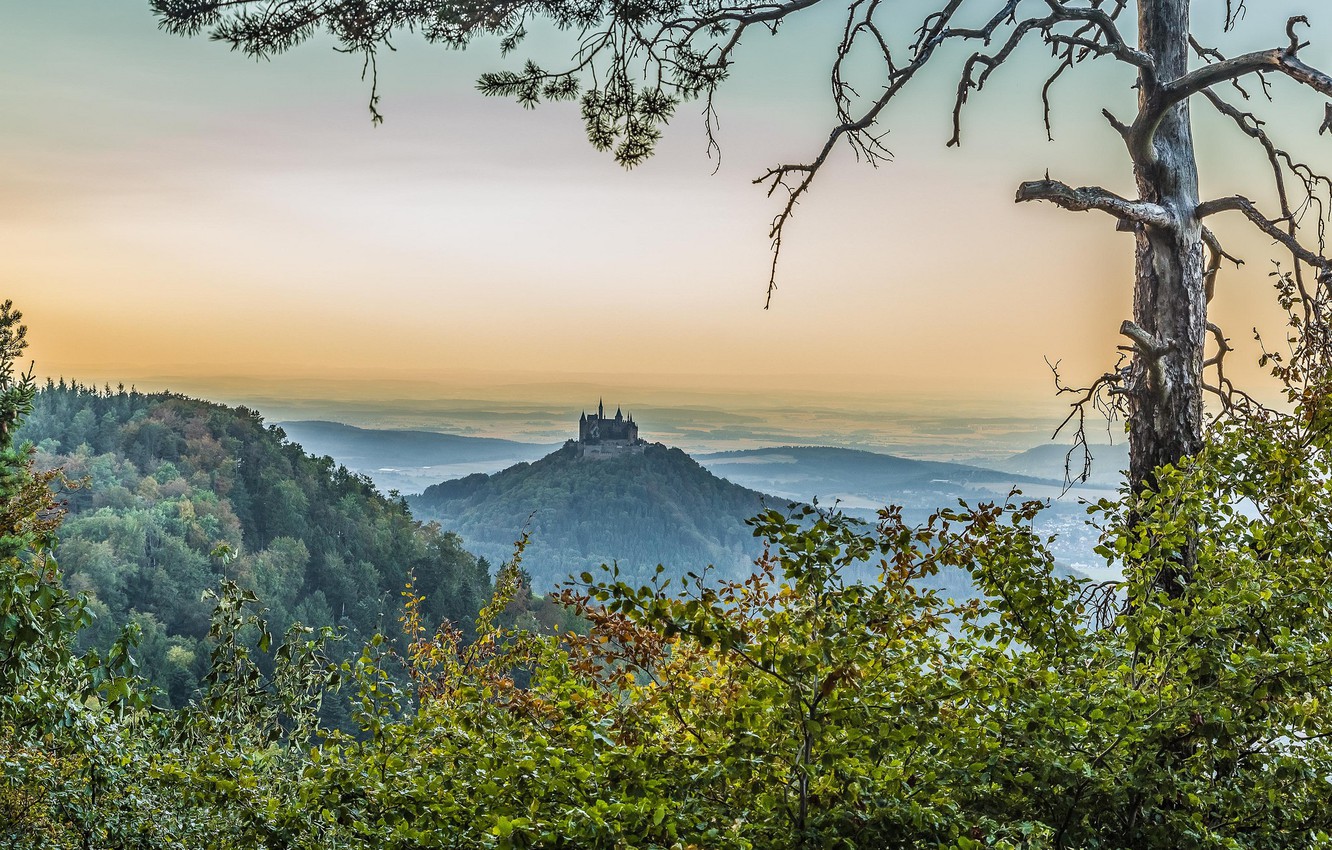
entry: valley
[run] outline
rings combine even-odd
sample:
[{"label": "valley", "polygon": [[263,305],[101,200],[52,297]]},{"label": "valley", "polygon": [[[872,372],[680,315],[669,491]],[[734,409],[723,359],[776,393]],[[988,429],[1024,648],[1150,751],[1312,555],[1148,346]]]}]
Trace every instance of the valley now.
[{"label": "valley", "polygon": [[[797,502],[832,508],[871,523],[883,505],[900,505],[911,522],[923,522],[932,512],[964,500],[971,504],[1004,499],[1013,488],[1050,504],[1038,519],[1041,530],[1055,536],[1051,547],[1063,567],[1098,578],[1114,574],[1092,550],[1099,532],[1088,524],[1084,503],[1114,494],[1123,447],[1094,446],[1093,474],[1087,483],[1067,489],[1063,483],[1066,448],[1053,444],[989,459],[985,464],[916,459],[862,449],[808,445],[796,445],[703,452],[691,457],[678,448],[649,455],[675,466],[581,467],[552,445],[414,430],[361,428],[330,422],[284,422],[282,428],[312,454],[326,454],[385,489],[404,492],[415,515],[461,534],[468,548],[496,565],[511,555],[513,543],[525,529],[532,534],[525,560],[538,588],[552,588],[570,574],[615,561],[627,575],[641,577],[659,562],[671,567],[713,563],[725,576],[743,572],[760,549],[742,524],[766,495],[769,506]],[[714,502],[727,483],[750,494]]]}]

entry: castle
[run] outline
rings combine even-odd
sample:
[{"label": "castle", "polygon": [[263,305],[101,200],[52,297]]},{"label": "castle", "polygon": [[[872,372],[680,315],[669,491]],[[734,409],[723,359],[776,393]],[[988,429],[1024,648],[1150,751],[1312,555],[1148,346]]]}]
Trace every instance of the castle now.
[{"label": "castle", "polygon": [[641,453],[646,443],[638,437],[638,427],[631,416],[626,417],[618,407],[613,418],[606,418],[603,405],[600,401],[595,415],[583,412],[579,420],[579,435],[576,444],[577,456],[600,458],[610,457],[628,453]]}]

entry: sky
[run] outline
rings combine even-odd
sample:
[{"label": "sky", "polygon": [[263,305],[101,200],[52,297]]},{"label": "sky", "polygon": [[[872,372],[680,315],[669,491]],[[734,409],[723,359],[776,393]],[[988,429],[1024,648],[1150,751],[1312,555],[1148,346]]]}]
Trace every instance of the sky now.
[{"label": "sky", "polygon": [[[539,30],[515,58],[501,59],[489,42],[459,53],[403,35],[379,62],[382,126],[370,123],[360,61],[319,40],[259,63],[209,41],[165,35],[139,0],[0,1],[0,291],[25,312],[38,374],[176,390],[258,407],[272,418],[312,415],[364,424],[450,429],[468,409],[590,409],[599,394],[627,404],[745,410],[787,420],[781,432],[882,447],[967,422],[973,438],[1018,441],[1053,430],[1066,403],[1053,395],[1047,357],[1073,382],[1092,378],[1114,362],[1117,326],[1130,312],[1132,241],[1104,218],[1011,201],[1018,183],[1044,175],[1132,192],[1118,140],[1097,114],[1105,104],[1130,113],[1131,77],[1110,66],[1091,69],[1055,90],[1056,144],[1040,128],[1041,49],[1035,48],[971,101],[961,149],[947,149],[956,56],[889,113],[891,163],[873,170],[842,151],[826,169],[789,228],[772,309],[763,310],[773,201],[750,182],[771,164],[810,157],[831,124],[826,77],[838,20],[820,12],[770,38],[746,39],[736,73],[719,94],[721,162],[710,159],[696,103],[681,107],[655,159],[629,172],[586,143],[575,105],[530,109],[474,91],[478,73],[568,54],[567,41]],[[1250,265],[1228,279],[1215,313],[1237,342],[1274,317],[1267,281],[1269,246],[1235,236]],[[1223,124],[1198,116],[1206,189],[1264,197],[1255,159]],[[1294,96],[1280,115],[1313,163],[1330,159],[1319,103]],[[1261,0],[1226,49],[1277,44],[1295,0]],[[1332,57],[1332,12],[1315,24],[1313,58]],[[499,416],[481,432],[515,435]],[[845,427],[818,420],[816,410],[837,411]],[[1215,8],[1198,14],[1215,33]]]}]

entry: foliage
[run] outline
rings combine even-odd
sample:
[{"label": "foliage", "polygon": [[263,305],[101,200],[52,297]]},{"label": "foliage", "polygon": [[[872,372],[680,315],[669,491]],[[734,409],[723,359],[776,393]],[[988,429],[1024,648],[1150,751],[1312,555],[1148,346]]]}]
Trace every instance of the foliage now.
[{"label": "foliage", "polygon": [[206,638],[211,657],[199,696],[188,708],[171,713],[149,710],[153,691],[135,674],[140,629],[132,623],[109,645],[105,654],[77,651],[77,639],[96,618],[88,598],[67,593],[53,553],[64,509],[52,487],[68,483],[59,470],[35,473],[33,446],[14,444],[15,428],[32,409],[36,390],[30,374],[15,374],[15,364],[26,343],[20,314],[6,301],[0,308],[0,503],[3,543],[0,560],[0,835],[14,848],[63,848],[219,846],[264,846],[263,818],[243,804],[296,781],[313,737],[322,694],[339,679],[323,650],[329,635],[294,626],[283,643],[269,655],[272,640],[262,620],[250,610],[258,600],[229,581],[223,584]]},{"label": "foliage", "polygon": [[[498,615],[523,588],[520,564],[507,565],[468,645],[450,628],[429,636],[419,617],[419,595],[409,590],[406,630],[415,637],[404,655],[376,642],[344,670],[354,683],[359,737],[336,733],[310,755],[281,819],[283,835],[309,835],[307,846],[438,847],[979,848],[1267,848],[1329,845],[1332,816],[1332,726],[1324,701],[1332,680],[1332,601],[1327,586],[1332,505],[1326,439],[1291,440],[1299,418],[1224,429],[1200,458],[1160,474],[1161,491],[1095,507],[1105,527],[1105,556],[1132,558],[1122,586],[1105,588],[1057,573],[1045,540],[1031,529],[1039,503],[961,506],[914,528],[889,509],[872,531],[833,514],[765,512],[754,527],[770,544],[754,577],[718,585],[694,575],[680,588],[663,574],[646,588],[585,573],[563,595],[591,623],[587,635],[538,634],[505,626]],[[1191,580],[1178,595],[1164,592],[1156,578],[1200,527],[1208,529]],[[921,582],[946,567],[968,570],[981,594],[962,604],[943,599]],[[396,684],[398,664],[409,669],[407,688]],[[878,578],[856,580],[868,563]]]},{"label": "foliage", "polygon": [[[273,827],[273,812],[301,783],[301,766],[308,761],[321,699],[341,678],[324,651],[331,634],[294,626],[275,648],[253,595],[225,581],[217,595],[210,634],[211,668],[200,697],[185,708],[169,711],[147,711],[151,691],[136,677],[107,678],[104,671],[131,664],[132,633],[117,648],[117,655],[99,668],[83,662],[63,676],[59,667],[38,668],[28,673],[33,682],[70,681],[78,688],[54,706],[58,714],[27,715],[24,721],[7,728],[0,754],[5,786],[0,787],[0,833],[18,848],[84,848],[275,847],[296,841]],[[3,698],[0,703],[7,721],[22,701]],[[249,646],[257,634],[258,654]]]},{"label": "foliage", "polygon": [[186,707],[165,714],[159,725],[158,746],[149,753],[148,780],[173,794],[178,801],[177,815],[187,814],[179,839],[188,834],[208,848],[295,846],[311,837],[284,831],[282,813],[299,798],[305,768],[318,739],[321,702],[342,681],[339,669],[328,651],[334,635],[329,626],[316,631],[298,624],[291,626],[280,644],[276,644],[254,594],[226,580],[217,593],[209,636],[211,647],[209,670],[200,696]]},{"label": "foliage", "polygon": [[[410,573],[427,593],[429,618],[467,623],[489,595],[488,566],[465,551],[458,536],[415,522],[402,501],[380,495],[369,482],[324,458],[310,457],[248,408],[228,408],[167,393],[146,394],[122,387],[99,390],[64,381],[48,383],[32,397],[33,407],[19,434],[38,445],[37,464],[88,484],[66,496],[69,513],[58,550],[67,587],[84,595],[97,620],[79,636],[80,647],[107,647],[121,627],[134,623],[141,633],[137,654],[143,674],[161,688],[160,703],[184,706],[208,669],[209,605],[203,595],[225,577],[259,594],[271,621],[283,627],[298,620],[314,627],[337,626],[353,637],[344,652],[380,631],[394,638],[397,595]],[[211,555],[223,543],[236,556],[223,562]]]},{"label": "foliage", "polygon": [[16,427],[31,409],[36,388],[30,374],[15,371],[27,342],[21,314],[7,301],[0,305],[0,835],[22,846],[65,847],[90,846],[113,830],[151,817],[148,797],[122,783],[133,766],[122,745],[132,733],[135,713],[146,704],[146,695],[138,688],[129,651],[135,633],[129,629],[109,646],[106,656],[75,651],[75,637],[93,618],[83,599],[70,596],[64,589],[52,551],[64,512],[52,488],[67,483],[59,471],[34,472],[32,446],[15,442]]}]

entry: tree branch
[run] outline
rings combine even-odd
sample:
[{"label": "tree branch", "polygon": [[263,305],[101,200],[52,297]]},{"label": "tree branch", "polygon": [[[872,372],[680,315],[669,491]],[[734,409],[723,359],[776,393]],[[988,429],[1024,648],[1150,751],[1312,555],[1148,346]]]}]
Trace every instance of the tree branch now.
[{"label": "tree branch", "polygon": [[1288,20],[1287,31],[1290,41],[1287,47],[1254,52],[1201,67],[1162,87],[1161,113],[1178,102],[1216,84],[1236,79],[1251,73],[1279,72],[1332,98],[1332,76],[1305,63],[1297,57],[1298,50],[1307,45],[1299,42],[1294,33],[1294,25],[1308,22],[1302,15]]},{"label": "tree branch", "polygon": [[[1068,21],[1079,20],[1094,25],[1105,38],[1105,43],[1093,42],[1083,43],[1079,39],[1079,45],[1088,49],[1097,55],[1111,55],[1124,62],[1132,65],[1154,78],[1156,71],[1155,63],[1151,56],[1128,45],[1119,31],[1112,17],[1101,9],[1089,8],[1066,7],[1055,0],[1046,0],[1052,11],[1051,18],[1060,21]],[[1068,41],[1067,37],[1057,36],[1058,40]]]},{"label": "tree branch", "polygon": [[[937,48],[951,37],[971,38],[975,37],[988,38],[990,34],[974,35],[969,32],[953,32],[947,28],[953,16],[964,0],[951,0],[943,10],[931,14],[922,26],[914,60],[890,74],[888,86],[859,118],[841,123],[830,132],[818,154],[810,163],[776,165],[752,182],[756,184],[767,184],[769,197],[780,187],[788,190],[788,197],[782,209],[773,220],[769,233],[773,248],[773,259],[770,271],[765,309],[769,308],[776,285],[776,272],[786,225],[794,214],[795,208],[838,142],[843,138],[863,132],[875,123],[879,115],[929,60]],[[991,21],[991,26],[997,28],[1001,21],[1002,12]],[[1010,11],[1020,0],[1008,0],[1005,9]],[[787,182],[794,175],[802,175],[798,181]]]},{"label": "tree branch", "polygon": [[1280,219],[1276,221],[1270,220],[1259,211],[1253,202],[1241,195],[1204,202],[1197,207],[1196,215],[1200,219],[1225,211],[1237,211],[1242,213],[1259,229],[1287,248],[1296,259],[1318,269],[1320,282],[1332,284],[1332,261],[1304,247],[1293,235],[1277,226]]},{"label": "tree branch", "polygon": [[[1051,363],[1047,357],[1046,362],[1052,373],[1057,395],[1074,395],[1077,399],[1070,403],[1070,412],[1053,433],[1051,439],[1055,439],[1072,423],[1076,421],[1072,443],[1065,457],[1065,473],[1064,490],[1065,494],[1074,485],[1086,481],[1090,475],[1093,458],[1087,436],[1087,413],[1089,407],[1105,418],[1107,423],[1125,412],[1123,397],[1125,393],[1124,385],[1129,375],[1122,356],[1113,371],[1106,372],[1086,387],[1075,387],[1065,384],[1059,372],[1059,362]],[[1073,457],[1081,453],[1081,471],[1075,475],[1073,471]]]},{"label": "tree branch", "polygon": [[1135,350],[1141,354],[1154,360],[1173,350],[1175,346],[1173,342],[1168,340],[1160,340],[1131,320],[1126,320],[1121,324],[1120,333],[1129,338],[1135,343]]},{"label": "tree branch", "polygon": [[1223,261],[1228,260],[1234,263],[1238,267],[1243,265],[1244,261],[1226,252],[1213,232],[1208,227],[1201,227],[1202,238],[1209,251],[1209,260],[1204,275],[1206,302],[1210,303],[1214,296],[1216,279]]},{"label": "tree branch", "polygon": [[[1045,0],[1052,13],[1044,18],[1030,18],[1015,24],[1005,43],[994,54],[975,53],[966,62],[958,85],[953,114],[953,134],[947,144],[951,147],[960,144],[961,128],[961,112],[971,89],[982,90],[990,75],[1007,60],[1029,33],[1038,32],[1061,62],[1042,89],[1047,136],[1050,132],[1049,89],[1064,71],[1088,57],[1110,56],[1136,67],[1146,79],[1155,80],[1155,64],[1150,56],[1129,46],[1124,40],[1115,23],[1116,16],[1124,9],[1124,2],[1119,2],[1112,14],[1097,8],[1068,8],[1058,0]],[[1003,17],[1012,17],[1018,4],[1010,0],[982,31],[949,30],[947,36],[983,37],[988,45],[990,34]],[[1071,34],[1054,32],[1059,23],[1079,23],[1083,25]],[[983,64],[984,70],[976,77],[975,68]],[[1086,34],[1094,29],[1092,36]]]},{"label": "tree branch", "polygon": [[1061,182],[1048,179],[1037,181],[1029,181],[1022,184],[1017,191],[1015,202],[1038,201],[1045,200],[1071,211],[1100,210],[1122,220],[1153,227],[1168,228],[1175,224],[1174,219],[1166,209],[1154,203],[1128,200],[1100,187],[1087,187],[1073,188]]}]

